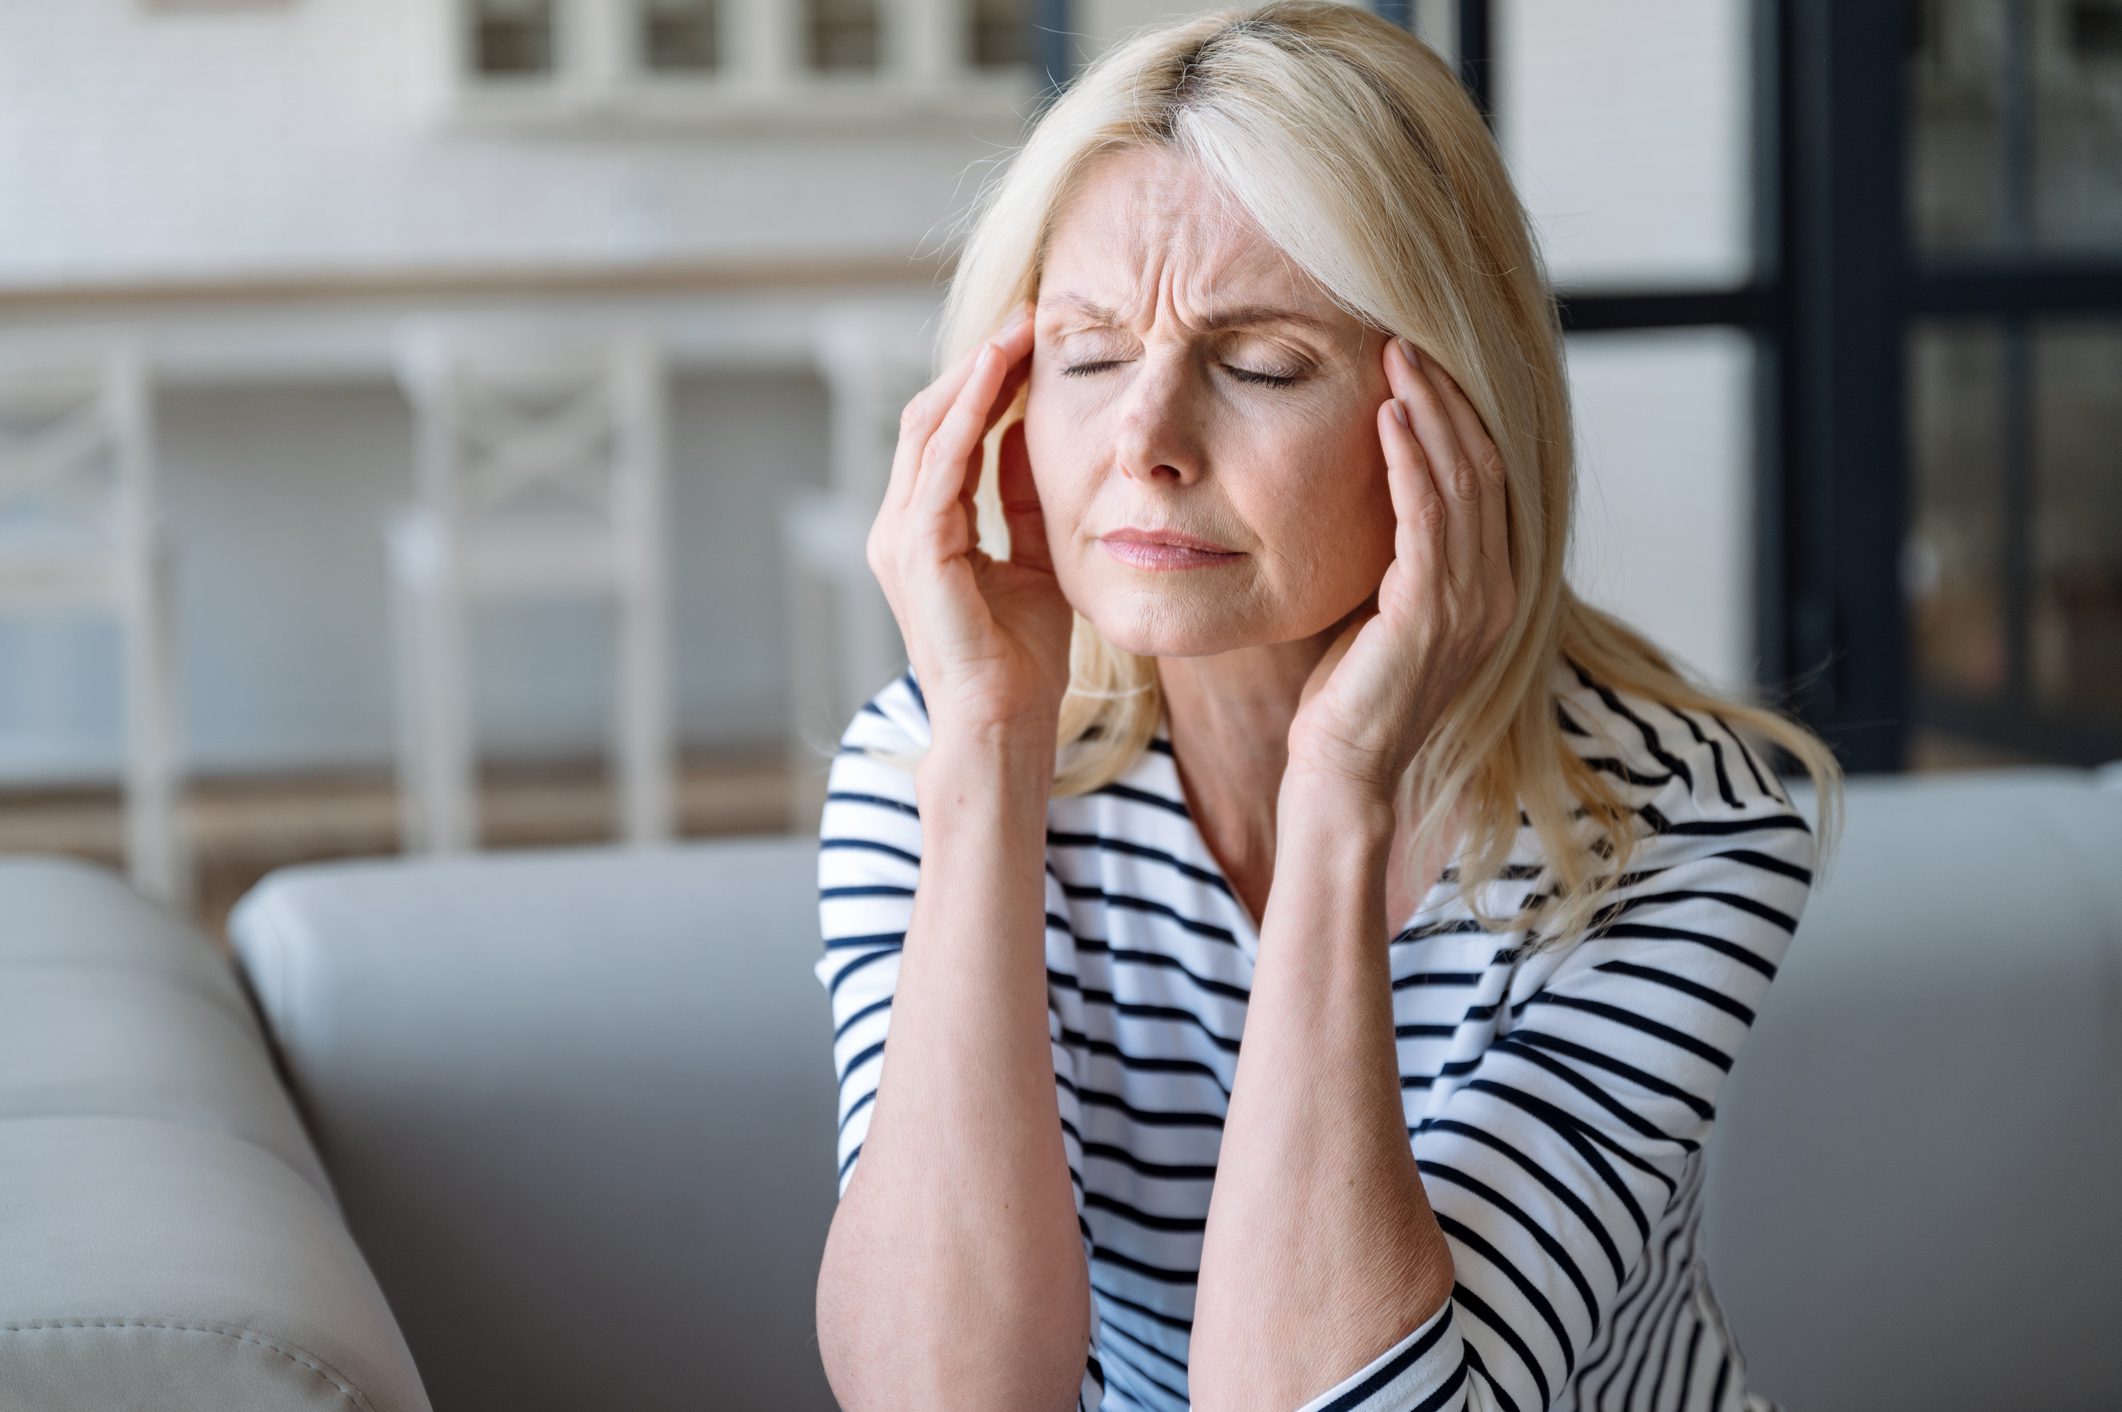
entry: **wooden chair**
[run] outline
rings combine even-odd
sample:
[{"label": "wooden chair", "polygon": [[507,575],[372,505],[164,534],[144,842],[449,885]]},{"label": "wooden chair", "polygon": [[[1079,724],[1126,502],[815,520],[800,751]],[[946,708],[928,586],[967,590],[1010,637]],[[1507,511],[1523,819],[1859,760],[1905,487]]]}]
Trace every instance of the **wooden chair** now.
[{"label": "wooden chair", "polygon": [[401,829],[407,851],[454,852],[477,847],[476,766],[469,641],[472,612],[477,600],[591,596],[612,606],[615,635],[611,754],[625,841],[659,843],[673,834],[675,760],[672,721],[667,558],[663,521],[666,493],[665,367],[659,342],[641,329],[574,330],[538,323],[423,319],[402,330],[398,368],[416,419],[416,497],[386,517],[399,680]]},{"label": "wooden chair", "polygon": [[187,909],[196,895],[191,845],[179,811],[181,786],[180,689],[174,549],[158,510],[152,401],[145,345],[130,329],[78,327],[13,331],[0,344],[0,613],[95,613],[112,615],[118,628],[124,699],[123,789],[127,867],[135,887],[156,899]]},{"label": "wooden chair", "polygon": [[830,459],[826,487],[799,486],[783,504],[782,525],[790,631],[790,761],[796,787],[793,826],[814,828],[824,799],[821,754],[829,756],[844,725],[863,700],[906,667],[905,652],[894,616],[867,563],[866,539],[887,487],[903,406],[931,380],[937,305],[926,299],[881,299],[836,303],[819,312],[813,334],[815,357],[830,396]]}]

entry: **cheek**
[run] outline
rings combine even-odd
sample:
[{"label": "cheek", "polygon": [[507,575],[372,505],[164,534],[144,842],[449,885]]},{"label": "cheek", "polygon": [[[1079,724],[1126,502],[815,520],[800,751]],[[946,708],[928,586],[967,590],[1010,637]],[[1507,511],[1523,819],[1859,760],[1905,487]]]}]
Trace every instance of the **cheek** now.
[{"label": "cheek", "polygon": [[1312,419],[1279,440],[1284,463],[1307,468],[1297,479],[1314,518],[1330,521],[1334,532],[1347,537],[1381,516],[1390,516],[1390,495],[1383,449],[1367,410],[1337,406],[1332,416]]},{"label": "cheek", "polygon": [[1323,436],[1302,448],[1303,461],[1309,463],[1310,473],[1300,478],[1276,513],[1296,537],[1289,556],[1324,594],[1335,598],[1374,587],[1393,558],[1396,525],[1382,448],[1366,424],[1361,434]]},{"label": "cheek", "polygon": [[1044,410],[1036,397],[1027,403],[1024,419],[1025,447],[1034,483],[1049,530],[1067,533],[1080,518],[1082,449],[1079,434],[1072,430],[1066,417],[1050,414],[1054,410],[1049,403]]},{"label": "cheek", "polygon": [[1031,461],[1031,479],[1040,489],[1040,502],[1049,516],[1068,502],[1076,468],[1083,464],[1086,441],[1080,420],[1067,411],[1067,395],[1051,393],[1041,385],[1045,375],[1036,373],[1025,401],[1025,452]]}]

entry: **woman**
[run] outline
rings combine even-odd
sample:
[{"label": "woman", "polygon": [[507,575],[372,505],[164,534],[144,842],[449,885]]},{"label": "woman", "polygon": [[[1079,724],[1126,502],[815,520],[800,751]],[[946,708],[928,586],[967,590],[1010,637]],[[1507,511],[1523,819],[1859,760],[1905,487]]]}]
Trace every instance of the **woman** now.
[{"label": "woman", "polygon": [[946,371],[910,403],[867,553],[905,636],[911,665],[847,726],[821,825],[821,918],[841,1089],[840,1198],[818,1280],[820,1355],[844,1406],[1033,1409],[1763,1408],[1705,1276],[1698,1234],[1703,1152],[1720,1084],[1796,926],[1816,867],[1815,836],[1745,734],[1786,748],[1813,776],[1831,839],[1839,771],[1819,740],[1775,712],[1711,694],[1564,582],[1573,472],[1559,327],[1537,254],[1491,138],[1446,65],[1405,31],[1344,4],[1284,4],[1192,19],[1114,48],[1050,108],[980,210],[945,307]]}]

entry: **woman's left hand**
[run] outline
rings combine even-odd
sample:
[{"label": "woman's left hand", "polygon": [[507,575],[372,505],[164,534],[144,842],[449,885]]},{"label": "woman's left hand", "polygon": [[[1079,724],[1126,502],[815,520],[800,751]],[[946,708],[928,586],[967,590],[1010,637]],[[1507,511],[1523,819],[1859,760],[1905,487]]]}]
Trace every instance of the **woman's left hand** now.
[{"label": "woman's left hand", "polygon": [[[1391,802],[1402,775],[1452,700],[1503,638],[1516,613],[1506,519],[1506,482],[1503,463],[1476,410],[1451,378],[1432,362],[1411,360],[1412,345],[1389,337],[1383,357],[1393,396],[1376,413],[1396,522],[1395,553],[1372,600],[1362,605],[1322,658],[1303,689],[1288,739],[1290,773],[1321,776]],[[1403,425],[1394,409],[1404,408],[1410,424]]]}]

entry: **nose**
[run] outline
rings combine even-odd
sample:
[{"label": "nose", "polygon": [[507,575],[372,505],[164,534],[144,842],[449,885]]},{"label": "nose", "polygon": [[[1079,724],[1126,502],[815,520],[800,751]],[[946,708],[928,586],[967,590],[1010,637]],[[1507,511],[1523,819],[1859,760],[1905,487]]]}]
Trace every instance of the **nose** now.
[{"label": "nose", "polygon": [[1133,366],[1120,402],[1115,451],[1120,470],[1132,478],[1189,484],[1199,478],[1202,463],[1199,394],[1191,361],[1184,353],[1144,354]]}]

